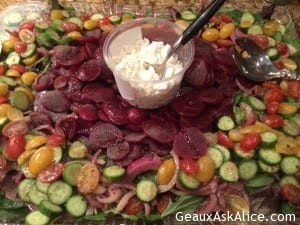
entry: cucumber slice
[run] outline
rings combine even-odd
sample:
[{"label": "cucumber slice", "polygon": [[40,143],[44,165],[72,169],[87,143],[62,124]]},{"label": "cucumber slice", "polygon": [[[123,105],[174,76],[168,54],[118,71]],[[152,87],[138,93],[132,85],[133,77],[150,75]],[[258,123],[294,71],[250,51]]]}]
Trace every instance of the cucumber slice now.
[{"label": "cucumber slice", "polygon": [[253,25],[250,27],[249,28],[247,32],[249,34],[250,34],[254,35],[263,34],[263,30],[261,26],[256,24],[254,25]]},{"label": "cucumber slice", "polygon": [[9,13],[9,14],[5,16],[4,21],[4,23],[8,26],[19,26],[23,20],[23,16],[20,13],[16,12],[12,12],[14,13]]},{"label": "cucumber slice", "polygon": [[255,21],[255,17],[253,16],[254,15],[248,12],[244,12],[246,13],[243,13],[240,20],[240,24],[241,28],[247,28],[251,27],[254,23]]},{"label": "cucumber slice", "polygon": [[218,120],[217,125],[219,129],[224,131],[228,131],[234,128],[235,126],[235,124],[232,118],[228,116],[223,116]]},{"label": "cucumber slice", "polygon": [[264,111],[266,108],[266,106],[264,102],[257,98],[253,96],[249,96],[247,99],[248,104],[255,110],[262,111]]},{"label": "cucumber slice", "polygon": [[249,180],[253,178],[257,174],[258,168],[257,164],[255,160],[245,160],[240,163],[238,168],[239,172],[239,177],[243,180]]},{"label": "cucumber slice", "polygon": [[43,214],[39,211],[34,211],[30,213],[26,216],[25,220],[25,224],[28,225],[48,225],[50,221],[50,218],[47,216]]},{"label": "cucumber slice", "polygon": [[48,199],[46,194],[39,191],[38,190],[36,184],[34,184],[31,188],[28,194],[28,196],[31,202],[35,204],[35,205],[39,205],[41,201],[46,200]]},{"label": "cucumber slice", "polygon": [[0,118],[0,131],[9,121],[8,117],[4,117]]},{"label": "cucumber slice", "polygon": [[66,164],[64,168],[63,175],[62,174],[64,181],[65,181],[69,184],[73,186],[76,186],[77,182],[77,178],[81,169],[83,165],[84,164],[78,161],[71,161]]},{"label": "cucumber slice", "polygon": [[223,161],[227,161],[230,160],[231,156],[230,151],[225,147],[221,145],[217,144],[213,146],[213,148],[217,148],[220,152],[221,150],[221,152],[223,156]]},{"label": "cucumber slice", "polygon": [[231,161],[225,161],[221,167],[220,166],[219,173],[220,177],[225,181],[230,182],[237,182],[239,179],[239,172],[237,167],[235,163]]},{"label": "cucumber slice", "polygon": [[21,60],[21,59],[20,55],[15,52],[11,52],[7,57],[5,62],[9,67],[14,64],[19,64]]},{"label": "cucumber slice", "polygon": [[43,21],[37,21],[35,24],[35,26],[36,30],[40,33],[44,31],[48,28],[49,28],[49,26],[47,22]]},{"label": "cucumber slice", "polygon": [[260,160],[269,165],[276,165],[280,162],[282,158],[280,154],[278,153],[273,149],[260,149],[259,152],[259,156]]},{"label": "cucumber slice", "polygon": [[234,149],[234,153],[237,158],[242,159],[250,159],[254,157],[255,153],[255,151],[254,150],[246,152],[244,151],[240,148],[240,144],[238,142],[236,145],[235,143]]},{"label": "cucumber slice", "polygon": [[267,131],[267,132],[262,133],[261,135],[262,143],[262,147],[267,148],[273,148],[277,142],[277,137],[274,133],[270,132]]},{"label": "cucumber slice", "polygon": [[29,97],[22,91],[15,91],[11,94],[10,99],[10,104],[14,107],[22,111],[27,111],[29,109],[30,103]]},{"label": "cucumber slice", "polygon": [[107,179],[111,181],[117,181],[122,179],[125,175],[126,171],[125,169],[121,167],[116,165],[114,165],[104,168],[103,172],[103,176]]},{"label": "cucumber slice", "polygon": [[22,58],[27,58],[31,57],[35,54],[36,50],[36,45],[33,43],[29,44],[28,43],[26,51],[20,54]]},{"label": "cucumber slice", "polygon": [[275,180],[273,176],[268,174],[260,174],[251,179],[247,182],[246,186],[252,188],[260,188],[268,185],[274,182],[274,180]]},{"label": "cucumber slice", "polygon": [[68,156],[72,159],[82,159],[86,157],[88,152],[88,150],[86,146],[82,143],[78,141],[76,141],[72,143],[70,147],[68,152]]},{"label": "cucumber slice", "polygon": [[214,162],[215,166],[215,168],[219,168],[223,163],[224,161],[222,152],[217,148],[211,147],[208,148],[208,153]]},{"label": "cucumber slice", "polygon": [[188,175],[181,170],[179,170],[178,175],[178,180],[183,187],[187,189],[197,189],[199,187],[200,183],[197,179],[192,176]]},{"label": "cucumber slice", "polygon": [[50,201],[55,204],[60,205],[64,203],[71,197],[72,193],[72,187],[68,184],[62,181],[57,181],[49,185],[47,194]]},{"label": "cucumber slice", "polygon": [[53,148],[54,154],[53,162],[54,161],[56,163],[60,162],[62,160],[63,156],[63,154],[62,147],[58,146]]},{"label": "cucumber slice", "polygon": [[266,50],[266,55],[273,61],[277,60],[280,56],[280,55],[277,49],[273,47],[271,47]]},{"label": "cucumber slice", "polygon": [[299,184],[299,183],[297,179],[293,176],[288,175],[286,176],[285,176],[281,178],[279,184],[280,182],[281,187],[282,186],[286,184],[300,185]]},{"label": "cucumber slice", "polygon": [[296,124],[300,127],[300,114],[297,114],[290,119],[290,120]]},{"label": "cucumber slice", "polygon": [[278,28],[278,31],[283,35],[285,35],[286,31],[286,27],[282,24],[280,24]]},{"label": "cucumber slice", "polygon": [[48,188],[50,184],[48,183],[44,183],[40,182],[37,178],[36,183],[37,190],[43,193],[47,194]]},{"label": "cucumber slice", "polygon": [[294,121],[285,119],[284,118],[282,130],[284,131],[284,133],[290,136],[299,136],[300,134],[300,128]]},{"label": "cucumber slice", "polygon": [[197,18],[197,14],[190,10],[185,10],[181,12],[180,15],[182,19],[188,21],[192,21],[196,19]]},{"label": "cucumber slice", "polygon": [[54,204],[47,200],[43,200],[43,202],[42,200],[38,206],[38,210],[43,214],[48,217],[52,218],[63,212],[63,208],[59,206]]},{"label": "cucumber slice", "polygon": [[4,76],[0,76],[0,82],[6,83],[9,87],[15,87],[17,84],[17,82],[12,78]]},{"label": "cucumber slice", "polygon": [[35,182],[35,180],[31,179],[26,179],[22,180],[18,186],[18,188],[17,193],[21,200],[22,200],[26,202],[30,202],[30,200],[28,195],[30,190],[31,190],[32,186],[34,186]]},{"label": "cucumber slice", "polygon": [[45,41],[53,45],[57,44],[61,38],[60,36],[54,29],[50,28],[48,29],[44,32],[44,33],[45,36],[43,37],[47,40]]},{"label": "cucumber slice", "polygon": [[279,171],[280,167],[279,165],[269,165],[265,163],[261,160],[258,160],[258,163],[259,167],[263,172],[268,173],[275,173]]},{"label": "cucumber slice", "polygon": [[112,24],[119,24],[121,21],[121,17],[117,15],[113,15],[109,17],[109,21],[110,20]]},{"label": "cucumber slice", "polygon": [[149,180],[143,179],[137,183],[136,190],[137,196],[141,201],[146,202],[150,202],[155,199],[158,193],[157,185],[156,184],[153,180]]},{"label": "cucumber slice", "polygon": [[87,209],[87,203],[83,198],[83,196],[79,195],[74,195],[76,196],[72,196],[67,202],[66,205],[66,209],[71,215],[75,217],[79,217],[84,215]]},{"label": "cucumber slice", "polygon": [[83,29],[83,22],[80,18],[76,17],[70,17],[68,20],[69,22],[73,22],[74,23],[80,27],[80,29]]},{"label": "cucumber slice", "polygon": [[274,38],[270,37],[268,37],[268,47],[275,47],[276,46],[276,42]]},{"label": "cucumber slice", "polygon": [[283,158],[280,164],[280,167],[283,173],[284,172],[286,174],[290,174],[290,175],[294,174],[299,171],[300,165],[300,161],[298,157],[294,156],[287,156]]},{"label": "cucumber slice", "polygon": [[128,12],[124,12],[122,16],[122,21],[128,21],[133,19],[134,17],[132,13]]},{"label": "cucumber slice", "polygon": [[276,44],[280,43],[281,41],[282,43],[282,36],[281,32],[277,31],[276,31],[273,37],[275,41]]},{"label": "cucumber slice", "polygon": [[92,20],[99,21],[99,20],[104,18],[105,16],[101,13],[97,13],[93,14],[90,18]]},{"label": "cucumber slice", "polygon": [[52,20],[52,24],[51,25],[53,29],[61,34],[62,33],[64,33],[64,29],[62,27],[62,20],[57,19],[53,19],[55,20]]}]

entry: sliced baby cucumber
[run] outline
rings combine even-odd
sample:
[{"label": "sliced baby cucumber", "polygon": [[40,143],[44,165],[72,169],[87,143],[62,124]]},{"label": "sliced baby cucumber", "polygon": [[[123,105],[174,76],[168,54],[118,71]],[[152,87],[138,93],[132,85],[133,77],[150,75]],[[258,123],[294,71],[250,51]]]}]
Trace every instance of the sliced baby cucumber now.
[{"label": "sliced baby cucumber", "polygon": [[67,202],[66,205],[66,209],[71,215],[75,217],[79,217],[84,215],[87,209],[87,203],[84,199],[83,196],[79,195],[74,195],[76,196],[72,196]]},{"label": "sliced baby cucumber", "polygon": [[220,177],[225,181],[230,182],[235,182],[239,180],[239,172],[237,167],[235,163],[231,161],[225,161],[221,167],[220,166],[219,173]]},{"label": "sliced baby cucumber", "polygon": [[50,218],[47,216],[43,214],[39,211],[34,211],[30,213],[25,217],[25,224],[28,225],[48,225],[50,221]]},{"label": "sliced baby cucumber", "polygon": [[189,175],[185,173],[181,170],[179,170],[178,175],[178,180],[183,187],[187,189],[195,189],[199,187],[200,183],[197,179],[192,176]]},{"label": "sliced baby cucumber", "polygon": [[27,111],[29,109],[30,103],[29,97],[22,91],[15,91],[11,94],[10,98],[10,102],[12,106],[22,111]]},{"label": "sliced baby cucumber", "polygon": [[125,169],[121,167],[116,165],[114,165],[104,168],[103,172],[103,176],[107,179],[113,181],[117,181],[122,179],[125,175],[126,170]]},{"label": "sliced baby cucumber", "polygon": [[71,197],[72,193],[72,187],[68,184],[65,182],[58,180],[60,181],[56,181],[53,183],[51,183],[48,189],[47,196],[48,194],[48,199],[54,204],[60,205],[64,203]]},{"label": "sliced baby cucumber", "polygon": [[64,181],[65,181],[69,184],[73,186],[76,186],[77,182],[77,178],[83,165],[83,163],[78,161],[72,161],[70,162],[69,162],[65,165],[63,173],[63,177]]},{"label": "sliced baby cucumber", "polygon": [[217,125],[219,129],[224,131],[228,131],[234,128],[235,126],[235,124],[232,118],[228,116],[223,116],[218,120]]},{"label": "sliced baby cucumber", "polygon": [[152,180],[144,179],[140,181],[139,181],[136,187],[136,190],[137,196],[141,201],[146,202],[150,202],[156,198],[158,191],[158,189],[156,183]]},{"label": "sliced baby cucumber", "polygon": [[43,214],[46,216],[51,217],[49,218],[54,217],[63,212],[63,208],[60,206],[56,205],[51,202],[47,200],[43,200],[43,202],[42,200],[38,206],[38,210]]}]

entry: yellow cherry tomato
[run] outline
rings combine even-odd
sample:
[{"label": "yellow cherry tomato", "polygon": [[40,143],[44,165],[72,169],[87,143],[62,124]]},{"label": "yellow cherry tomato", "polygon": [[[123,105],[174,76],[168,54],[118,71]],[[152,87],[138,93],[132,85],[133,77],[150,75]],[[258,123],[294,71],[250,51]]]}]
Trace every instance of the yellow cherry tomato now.
[{"label": "yellow cherry tomato", "polygon": [[33,96],[31,90],[29,88],[20,86],[16,88],[15,87],[14,91],[21,91],[25,93],[31,101],[32,99],[33,101]]},{"label": "yellow cherry tomato", "polygon": [[21,79],[24,84],[29,86],[32,85],[32,84],[38,75],[37,73],[30,71],[28,72],[26,72],[22,74]]},{"label": "yellow cherry tomato", "polygon": [[278,107],[277,113],[285,115],[292,115],[297,112],[298,109],[297,108],[294,104],[286,102],[281,102]]},{"label": "yellow cherry tomato", "polygon": [[280,87],[284,93],[287,93],[288,88],[288,84],[286,80],[282,80],[280,83]]},{"label": "yellow cherry tomato", "polygon": [[27,58],[23,60],[23,63],[26,65],[31,65],[36,62],[38,58],[38,54],[35,54],[31,57]]},{"label": "yellow cherry tomato", "polygon": [[25,151],[19,156],[17,160],[18,164],[18,165],[22,165],[30,159],[30,158],[36,150],[37,149],[30,149],[32,150]]},{"label": "yellow cherry tomato", "polygon": [[5,83],[0,82],[0,96],[6,96],[7,95],[9,90],[9,86]]},{"label": "yellow cherry tomato", "polygon": [[25,147],[26,152],[28,150],[29,150],[40,147],[40,146],[45,145],[47,141],[47,137],[46,136],[38,135],[36,136],[34,136],[27,141]]},{"label": "yellow cherry tomato", "polygon": [[240,131],[239,129],[233,129],[229,131],[228,135],[231,140],[231,141],[236,142],[237,142],[241,141],[244,136]]},{"label": "yellow cherry tomato", "polygon": [[283,136],[279,138],[275,146],[276,153],[277,152],[281,154],[289,155],[298,154],[300,151],[299,152],[298,142],[297,140],[291,137],[287,137]]},{"label": "yellow cherry tomato", "polygon": [[1,104],[0,107],[0,117],[6,117],[7,115],[7,113],[11,107],[11,105],[6,103],[5,104]]},{"label": "yellow cherry tomato", "polygon": [[263,26],[263,30],[264,34],[268,36],[272,36],[277,32],[279,27],[279,23],[275,21],[268,21],[266,22],[265,22]]},{"label": "yellow cherry tomato", "polygon": [[84,21],[83,27],[87,30],[92,30],[96,28],[98,26],[97,21],[89,19],[89,20]]},{"label": "yellow cherry tomato", "polygon": [[11,107],[7,112],[7,116],[10,121],[19,121],[24,119],[24,117],[23,112],[18,109],[17,109],[13,107]]},{"label": "yellow cherry tomato", "polygon": [[106,24],[108,25],[103,25],[100,27],[102,31],[110,33],[108,32],[110,32],[114,30],[115,28],[116,27],[112,24]]},{"label": "yellow cherry tomato", "polygon": [[11,77],[16,77],[17,78],[21,76],[20,72],[14,69],[8,69],[5,74],[6,76]]},{"label": "yellow cherry tomato", "polygon": [[78,175],[77,180],[77,185],[79,192],[85,194],[94,192],[97,188],[99,184],[100,178],[100,172],[96,164],[92,163],[93,162],[88,162],[82,167]]},{"label": "yellow cherry tomato", "polygon": [[174,175],[175,171],[176,168],[175,163],[173,159],[167,159],[163,161],[163,162],[160,166],[157,173],[157,180],[159,184],[164,185],[169,183]]},{"label": "yellow cherry tomato", "polygon": [[240,28],[249,28],[253,23],[250,21],[243,21],[239,24]]},{"label": "yellow cherry tomato", "polygon": [[26,29],[21,29],[23,30],[19,31],[19,36],[20,40],[28,44],[34,43],[35,41],[35,35],[33,31]]},{"label": "yellow cherry tomato", "polygon": [[28,165],[29,166],[29,170],[31,173],[36,175],[51,164],[53,160],[54,156],[54,152],[51,146],[44,146],[36,150],[30,158]]},{"label": "yellow cherry tomato", "polygon": [[222,39],[226,39],[234,32],[235,28],[235,27],[234,23],[228,23],[224,25],[223,25],[220,30],[220,38]]},{"label": "yellow cherry tomato", "polygon": [[16,38],[11,37],[11,38],[2,42],[2,50],[6,53],[13,51],[16,43]]},{"label": "yellow cherry tomato", "polygon": [[212,159],[209,155],[205,155],[201,157],[197,160],[197,162],[199,169],[198,173],[195,176],[196,179],[201,182],[206,182],[212,179],[214,175],[215,167],[214,161]]},{"label": "yellow cherry tomato", "polygon": [[297,69],[297,65],[295,61],[291,59],[287,58],[282,58],[281,61],[283,62],[284,66],[287,70],[294,71]]},{"label": "yellow cherry tomato", "polygon": [[50,15],[51,19],[58,19],[60,20],[64,18],[65,16],[65,11],[63,10],[58,9],[54,9],[53,11],[52,9]]},{"label": "yellow cherry tomato", "polygon": [[218,29],[214,28],[209,28],[205,30],[202,34],[202,38],[207,41],[212,42],[213,42],[219,39],[220,37],[220,31],[219,33]]},{"label": "yellow cherry tomato", "polygon": [[82,34],[80,32],[76,31],[71,31],[73,32],[69,32],[67,35],[67,37],[69,37],[73,39],[73,40],[77,40],[82,37]]},{"label": "yellow cherry tomato", "polygon": [[247,214],[250,212],[250,207],[248,201],[247,201],[242,197],[236,194],[231,194],[227,196],[226,196],[225,200],[226,204],[227,207],[230,212],[234,214],[238,213],[242,213]]}]

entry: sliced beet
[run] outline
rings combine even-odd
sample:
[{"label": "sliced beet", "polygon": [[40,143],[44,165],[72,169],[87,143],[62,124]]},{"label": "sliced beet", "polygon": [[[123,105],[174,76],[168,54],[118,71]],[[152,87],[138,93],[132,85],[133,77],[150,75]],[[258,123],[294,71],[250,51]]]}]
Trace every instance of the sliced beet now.
[{"label": "sliced beet", "polygon": [[67,67],[77,65],[83,62],[86,57],[86,55],[84,49],[76,46],[62,45],[57,45],[53,50],[52,54],[53,56],[51,60],[54,60],[56,64]]},{"label": "sliced beet", "polygon": [[91,128],[89,138],[90,142],[94,149],[105,148],[107,148],[109,145],[117,143],[122,139],[123,135],[121,130],[116,126],[112,124],[106,123],[97,123]]},{"label": "sliced beet", "polygon": [[77,121],[78,117],[74,114],[71,114],[63,116],[56,121],[55,127],[56,131],[60,134],[64,134],[67,140],[72,140],[76,135],[78,130],[78,126]]},{"label": "sliced beet", "polygon": [[173,123],[166,121],[163,122],[159,120],[155,119],[149,119],[144,122],[142,126],[144,132],[151,138],[159,142],[164,144],[168,144],[172,143],[177,132],[177,128],[176,127]]},{"label": "sliced beet", "polygon": [[144,154],[144,147],[140,144],[131,144],[130,147],[130,151],[128,155],[123,159],[121,160],[115,161],[116,164],[122,167],[128,166],[130,164],[135,160],[143,156]]},{"label": "sliced beet", "polygon": [[93,121],[98,119],[97,109],[94,105],[88,104],[79,104],[73,103],[71,107],[71,110],[75,112],[84,120],[89,121]]},{"label": "sliced beet", "polygon": [[128,154],[130,150],[130,147],[128,142],[127,141],[123,141],[123,142],[116,144],[114,144],[108,147],[107,150],[107,155],[109,159],[114,160],[120,160],[126,157]]},{"label": "sliced beet", "polygon": [[210,105],[220,104],[221,103],[223,99],[223,95],[221,91],[216,88],[212,87],[208,87],[210,88],[200,89],[197,95],[198,99],[203,102]]},{"label": "sliced beet", "polygon": [[103,103],[102,107],[103,111],[109,119],[112,122],[118,125],[123,125],[127,123],[128,123],[128,119],[127,112],[128,108],[124,106],[119,101],[115,100],[117,101],[112,101]]},{"label": "sliced beet", "polygon": [[56,113],[60,113],[67,112],[70,108],[71,103],[65,94],[61,91],[57,90],[52,90],[54,91],[46,91],[43,96],[41,100],[41,104],[48,110]]},{"label": "sliced beet", "polygon": [[103,111],[102,109],[99,109],[97,113],[98,114],[98,118],[104,122],[110,122],[109,118],[107,116]]},{"label": "sliced beet", "polygon": [[54,78],[55,80],[55,74],[51,72],[47,71],[48,72],[41,73],[35,80],[32,86],[32,89],[36,91],[40,91],[49,90],[53,88]]},{"label": "sliced beet", "polygon": [[124,136],[124,140],[125,140],[131,143],[140,143],[146,138],[146,134],[143,132],[135,132],[133,131]]},{"label": "sliced beet", "polygon": [[127,110],[128,117],[129,123],[134,124],[142,124],[147,117],[147,112],[145,110],[133,107],[131,107],[131,108]]},{"label": "sliced beet", "polygon": [[164,145],[156,142],[152,140],[147,140],[147,142],[149,145],[149,150],[154,153],[158,155],[159,156],[165,156],[169,154],[172,149],[172,146]]},{"label": "sliced beet", "polygon": [[226,48],[219,48],[214,51],[214,57],[217,62],[217,64],[220,64],[225,66],[228,67],[235,65],[233,58],[232,58],[230,50]]},{"label": "sliced beet", "polygon": [[102,103],[107,101],[111,101],[116,99],[116,95],[114,91],[110,88],[104,87],[98,84],[91,83],[84,86],[82,92],[82,98],[85,99],[90,100],[96,103]]},{"label": "sliced beet", "polygon": [[173,147],[173,148],[175,152],[179,157],[186,158],[197,159],[207,153],[208,144],[206,139],[203,134],[198,128],[192,127],[191,128],[187,128],[180,131],[176,136],[174,140]]},{"label": "sliced beet", "polygon": [[81,91],[82,88],[84,84],[84,82],[80,81],[77,79],[73,77],[70,77],[68,81],[68,86],[66,90],[65,91],[66,94],[68,95],[72,93]]},{"label": "sliced beet", "polygon": [[76,78],[82,81],[92,81],[96,79],[100,76],[101,72],[101,62],[98,61],[100,60],[92,59],[82,64],[79,68],[77,72],[75,75]]},{"label": "sliced beet", "polygon": [[66,87],[68,83],[68,81],[67,77],[61,75],[61,76],[56,77],[54,81],[53,85],[55,89],[61,89]]},{"label": "sliced beet", "polygon": [[97,41],[98,41],[100,40],[102,36],[102,32],[101,29],[93,29],[95,30],[88,31],[86,32],[86,36],[92,38],[93,38]]},{"label": "sliced beet", "polygon": [[87,42],[84,46],[85,46],[85,50],[87,54],[90,58],[93,58],[94,57],[94,53],[97,48],[98,45],[96,44]]},{"label": "sliced beet", "polygon": [[174,111],[169,104],[168,106],[166,106],[162,108],[161,109],[162,112],[165,118],[169,121],[176,123],[178,122],[178,117]]},{"label": "sliced beet", "polygon": [[83,119],[80,117],[77,119],[78,129],[77,134],[80,135],[82,135],[89,136],[91,127],[93,127],[94,123],[92,121],[88,121]]},{"label": "sliced beet", "polygon": [[209,111],[206,111],[205,109],[204,113],[197,117],[196,118],[192,117],[180,117],[180,122],[181,128],[185,128],[196,127],[202,131],[203,132],[209,131],[211,128],[214,118],[213,114]]},{"label": "sliced beet", "polygon": [[52,123],[52,121],[48,114],[42,112],[34,111],[36,112],[31,112],[29,115],[31,119],[31,123],[33,126],[34,127],[38,127],[44,125],[51,125]]}]

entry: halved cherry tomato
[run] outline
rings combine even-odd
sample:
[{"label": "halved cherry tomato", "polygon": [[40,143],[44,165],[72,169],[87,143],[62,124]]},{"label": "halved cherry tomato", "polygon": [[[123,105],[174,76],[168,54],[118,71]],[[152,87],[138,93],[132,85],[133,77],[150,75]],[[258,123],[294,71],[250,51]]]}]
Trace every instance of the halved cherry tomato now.
[{"label": "halved cherry tomato", "polygon": [[215,169],[215,164],[211,157],[207,154],[199,158],[197,161],[198,166],[199,170],[197,174],[195,176],[196,179],[201,182],[206,182],[212,179],[214,175]]},{"label": "halved cherry tomato", "polygon": [[282,117],[278,116],[280,115],[273,114],[271,115],[265,115],[267,116],[263,117],[262,122],[263,123],[272,128],[279,128],[283,126],[283,121]]},{"label": "halved cherry tomato", "polygon": [[234,143],[233,142],[224,132],[220,131],[218,131],[217,134],[217,143],[224,146],[224,147],[228,148],[232,148],[234,147]]},{"label": "halved cherry tomato", "polygon": [[278,61],[273,62],[274,66],[278,69],[281,70],[285,68],[284,63],[280,60],[276,60]]},{"label": "halved cherry tomato", "polygon": [[8,157],[12,159],[16,159],[24,152],[25,148],[26,141],[24,137],[24,135],[20,134],[14,134],[16,135],[12,135],[8,140],[6,147],[6,153]]},{"label": "halved cherry tomato", "polygon": [[55,181],[60,178],[62,174],[64,169],[64,165],[61,163],[54,163],[52,164],[41,171],[38,176],[39,181],[43,182],[44,183],[51,183]]},{"label": "halved cherry tomato", "polygon": [[64,137],[61,135],[57,134],[53,134],[49,136],[48,135],[48,139],[46,145],[55,147],[58,146],[62,145],[64,142]]},{"label": "halved cherry tomato", "polygon": [[107,25],[111,24],[111,22],[109,18],[107,17],[103,17],[105,18],[100,19],[98,22],[99,27],[104,26],[102,25]]},{"label": "halved cherry tomato", "polygon": [[162,213],[167,207],[170,201],[171,197],[171,195],[169,194],[163,194],[163,195],[159,197],[157,204],[157,211],[160,213]]},{"label": "halved cherry tomato", "polygon": [[231,194],[227,196],[226,196],[225,200],[226,204],[227,207],[230,212],[235,214],[238,213],[243,213],[247,214],[250,212],[250,208],[249,203],[247,200],[240,196],[236,194]]},{"label": "halved cherry tomato", "polygon": [[10,67],[10,69],[13,69],[17,71],[22,74],[26,72],[26,69],[23,65],[19,64],[12,64]]},{"label": "halved cherry tomato", "polygon": [[72,22],[68,21],[66,21],[62,22],[62,25],[61,25],[64,31],[68,33],[73,32],[71,31],[76,31],[81,32],[81,28],[76,24]]},{"label": "halved cherry tomato", "polygon": [[85,15],[82,15],[78,17],[83,21],[85,21],[89,19],[89,16]]},{"label": "halved cherry tomato", "polygon": [[233,22],[233,19],[229,16],[225,14],[221,14],[219,17],[222,21],[226,23],[229,23]]},{"label": "halved cherry tomato", "polygon": [[230,48],[233,44],[234,43],[230,40],[226,39],[220,39],[216,41],[216,45],[218,45],[220,47]]},{"label": "halved cherry tomato", "polygon": [[0,75],[4,75],[5,69],[4,65],[2,64],[0,64]]},{"label": "halved cherry tomato", "polygon": [[19,54],[25,52],[27,48],[27,43],[21,41],[17,41],[14,48],[14,51]]},{"label": "halved cherry tomato", "polygon": [[268,47],[269,41],[267,36],[262,34],[259,34],[255,35],[250,35],[250,39],[251,37],[260,47],[264,49]]},{"label": "halved cherry tomato", "polygon": [[8,98],[4,96],[0,96],[0,105],[4,103],[7,103],[8,102]]},{"label": "halved cherry tomato", "polygon": [[300,187],[292,184],[286,184],[281,187],[281,191],[282,197],[288,201],[289,202],[293,204],[299,204],[300,202]]},{"label": "halved cherry tomato", "polygon": [[274,89],[272,88],[277,89],[281,89],[279,85],[276,83],[272,81],[266,81],[263,83],[263,87],[269,89]]},{"label": "halved cherry tomato", "polygon": [[287,94],[291,97],[295,98],[299,98],[300,96],[300,81],[287,81],[288,88],[287,90]]},{"label": "halved cherry tomato", "polygon": [[144,206],[143,202],[139,200],[135,195],[134,197],[130,198],[130,199],[126,205],[125,209],[123,210],[127,213],[125,214],[132,215],[136,215],[142,212],[143,212],[144,208]]},{"label": "halved cherry tomato", "polygon": [[54,156],[54,152],[52,148],[52,147],[47,146],[43,146],[35,151],[31,157],[30,157],[28,165],[29,171],[33,174],[37,175],[38,174],[44,169],[48,167],[52,162]]},{"label": "halved cherry tomato", "polygon": [[210,23],[214,23],[216,25],[220,25],[222,21],[221,20],[218,16],[214,15],[215,16],[212,16],[209,20]]},{"label": "halved cherry tomato", "polygon": [[244,136],[240,143],[240,147],[243,151],[247,152],[255,149],[261,142],[261,138],[260,134],[254,133],[249,133]]},{"label": "halved cherry tomato", "polygon": [[164,185],[168,184],[171,180],[174,175],[176,166],[174,160],[170,159],[167,159],[163,161],[163,162],[159,167],[158,171],[157,172],[157,180],[159,184]]},{"label": "halved cherry tomato", "polygon": [[282,90],[280,89],[276,89],[275,88],[267,90],[264,96],[264,100],[266,103],[275,102],[280,102],[282,101],[284,96]]},{"label": "halved cherry tomato", "polygon": [[199,169],[197,162],[191,159],[182,159],[180,162],[180,169],[187,174],[192,175],[194,175],[198,173]]},{"label": "halved cherry tomato", "polygon": [[274,102],[267,103],[266,110],[268,114],[275,114],[277,111],[279,106],[279,102],[273,101]]},{"label": "halved cherry tomato", "polygon": [[19,30],[20,31],[24,29],[31,30],[32,32],[35,26],[35,22],[33,20],[29,20],[24,22],[20,25]]},{"label": "halved cherry tomato", "polygon": [[288,47],[286,43],[281,43],[283,42],[279,43],[276,45],[276,48],[280,55],[285,55],[288,51]]}]

